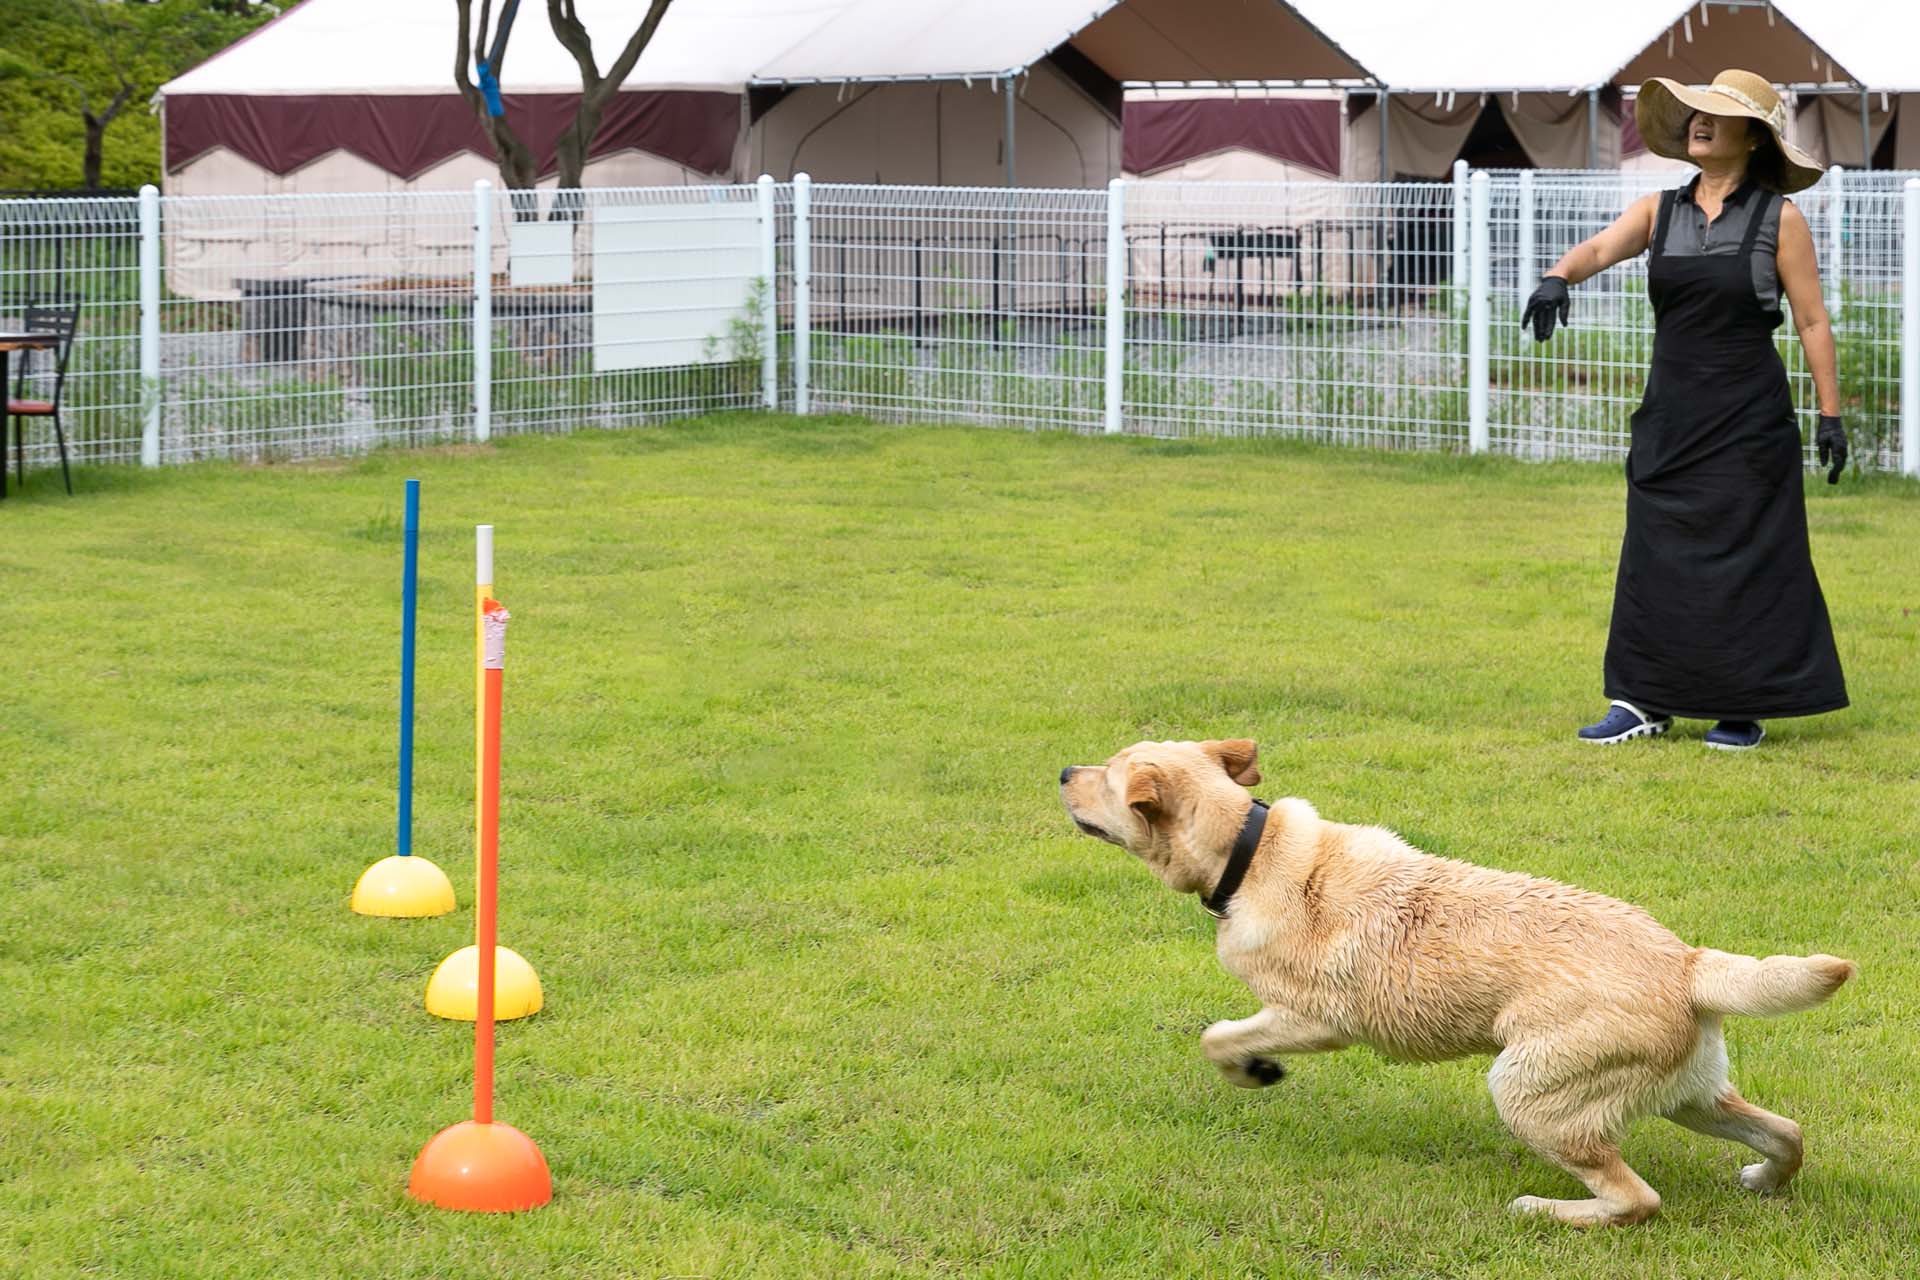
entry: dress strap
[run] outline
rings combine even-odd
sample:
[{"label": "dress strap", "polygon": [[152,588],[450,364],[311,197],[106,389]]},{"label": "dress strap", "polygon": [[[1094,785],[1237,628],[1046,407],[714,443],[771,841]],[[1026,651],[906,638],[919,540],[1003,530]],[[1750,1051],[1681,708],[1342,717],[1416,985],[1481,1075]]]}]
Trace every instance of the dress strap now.
[{"label": "dress strap", "polygon": [[1651,243],[1651,257],[1657,258],[1664,255],[1664,245],[1672,208],[1677,196],[1678,188],[1665,190],[1660,197],[1659,210],[1653,239]]},{"label": "dress strap", "polygon": [[1740,250],[1740,256],[1744,258],[1751,254],[1756,243],[1759,230],[1766,219],[1772,213],[1774,202],[1783,198],[1773,193],[1760,189],[1757,207],[1748,219]]}]

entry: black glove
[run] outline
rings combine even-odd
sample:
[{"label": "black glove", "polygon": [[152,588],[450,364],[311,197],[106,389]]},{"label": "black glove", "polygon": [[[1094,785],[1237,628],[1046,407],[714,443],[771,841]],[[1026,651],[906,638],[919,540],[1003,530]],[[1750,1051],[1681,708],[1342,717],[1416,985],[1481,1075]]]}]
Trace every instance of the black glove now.
[{"label": "black glove", "polygon": [[1815,433],[1818,461],[1823,465],[1831,464],[1827,479],[1829,484],[1836,484],[1845,464],[1849,450],[1849,442],[1840,416],[1820,415]]},{"label": "black glove", "polygon": [[1536,342],[1545,342],[1553,331],[1556,321],[1563,326],[1567,324],[1570,301],[1567,282],[1561,277],[1546,275],[1530,296],[1521,320],[1522,330],[1532,326]]}]

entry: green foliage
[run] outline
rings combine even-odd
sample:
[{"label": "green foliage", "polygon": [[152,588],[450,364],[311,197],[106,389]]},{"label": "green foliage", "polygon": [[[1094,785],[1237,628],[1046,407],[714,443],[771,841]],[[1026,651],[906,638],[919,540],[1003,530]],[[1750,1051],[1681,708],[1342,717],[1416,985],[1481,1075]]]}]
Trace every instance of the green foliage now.
[{"label": "green foliage", "polygon": [[0,188],[51,189],[80,187],[84,144],[83,100],[101,113],[123,85],[131,86],[124,105],[106,130],[101,180],[105,187],[128,187],[159,181],[161,166],[159,118],[147,106],[159,86],[217,52],[279,12],[273,5],[244,6],[232,0],[0,0],[0,163]]}]

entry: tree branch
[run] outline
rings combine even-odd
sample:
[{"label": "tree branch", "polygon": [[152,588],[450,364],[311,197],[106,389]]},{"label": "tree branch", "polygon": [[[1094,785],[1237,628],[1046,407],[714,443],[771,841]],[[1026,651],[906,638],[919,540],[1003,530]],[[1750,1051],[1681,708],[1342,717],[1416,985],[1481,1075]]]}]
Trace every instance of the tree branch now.
[{"label": "tree branch", "polygon": [[600,78],[593,54],[591,39],[584,26],[579,20],[573,6],[565,0],[547,0],[548,15],[551,29],[564,48],[572,55],[581,73],[583,92],[590,92],[599,85]]},{"label": "tree branch", "polygon": [[477,112],[483,109],[483,102],[479,92],[468,73],[468,68],[471,62],[471,0],[455,0],[458,16],[454,81],[462,96]]},{"label": "tree branch", "polygon": [[608,71],[603,85],[598,87],[603,97],[610,96],[622,86],[653,37],[655,31],[673,0],[652,0],[648,14]]},{"label": "tree branch", "polygon": [[113,120],[124,106],[133,93],[135,86],[130,83],[124,83],[99,118],[99,123],[103,128]]}]

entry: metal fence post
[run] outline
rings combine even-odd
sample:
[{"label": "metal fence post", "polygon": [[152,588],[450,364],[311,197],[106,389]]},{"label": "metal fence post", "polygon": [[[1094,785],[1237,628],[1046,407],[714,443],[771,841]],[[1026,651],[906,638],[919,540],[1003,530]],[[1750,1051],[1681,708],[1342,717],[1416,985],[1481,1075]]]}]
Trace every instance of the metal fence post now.
[{"label": "metal fence post", "polygon": [[160,269],[161,259],[159,190],[149,183],[140,188],[138,203],[139,235],[139,325],[140,398],[142,413],[141,465],[156,468],[160,460],[160,435],[162,400],[160,345]]},{"label": "metal fence post", "polygon": [[473,366],[474,438],[480,442],[488,441],[491,433],[491,255],[491,181],[482,178],[474,183],[473,298],[472,336]]},{"label": "metal fence post", "polygon": [[762,361],[763,405],[768,410],[778,409],[778,373],[777,350],[778,328],[777,239],[775,179],[764,173],[757,182],[761,243],[761,273],[765,283],[764,307],[762,314]]},{"label": "metal fence post", "polygon": [[1524,168],[1518,175],[1518,244],[1516,274],[1516,305],[1523,310],[1533,287],[1537,283],[1534,172]]},{"label": "metal fence post", "polygon": [[1127,272],[1126,245],[1124,231],[1124,181],[1117,178],[1110,181],[1108,190],[1106,236],[1106,282],[1104,428],[1107,434],[1116,434],[1122,431],[1124,413],[1124,385],[1125,291]]},{"label": "metal fence post", "polygon": [[1489,445],[1490,264],[1490,176],[1479,170],[1471,176],[1469,299],[1469,448],[1475,454],[1487,452]]},{"label": "metal fence post", "polygon": [[794,412],[800,415],[809,414],[810,398],[811,193],[812,183],[809,174],[797,173],[793,180],[793,261],[794,333],[793,350]]},{"label": "metal fence post", "polygon": [[1901,435],[1901,469],[1906,475],[1920,477],[1920,178],[1910,178],[1903,185],[1902,276]]},{"label": "metal fence post", "polygon": [[1468,167],[1465,161],[1456,159],[1452,169],[1452,210],[1453,220],[1451,285],[1456,289],[1466,285],[1468,272]]},{"label": "metal fence post", "polygon": [[1829,168],[1826,175],[1829,185],[1828,208],[1828,259],[1824,267],[1823,278],[1827,283],[1827,309],[1831,320],[1839,320],[1843,306],[1843,232],[1845,212],[1844,191],[1844,168],[1835,164]]}]

